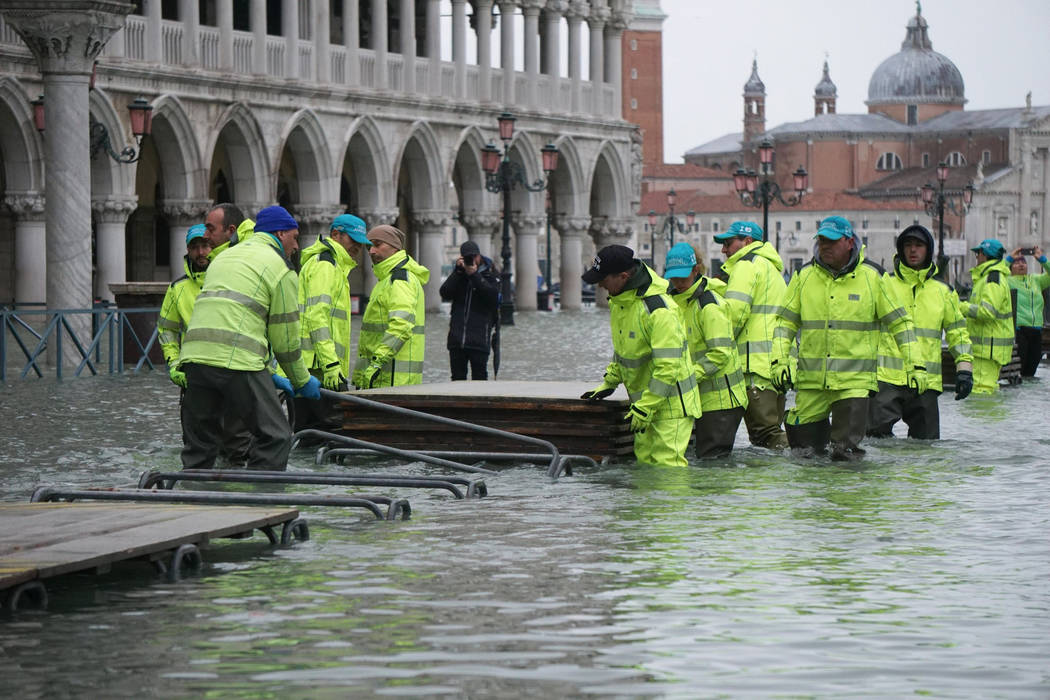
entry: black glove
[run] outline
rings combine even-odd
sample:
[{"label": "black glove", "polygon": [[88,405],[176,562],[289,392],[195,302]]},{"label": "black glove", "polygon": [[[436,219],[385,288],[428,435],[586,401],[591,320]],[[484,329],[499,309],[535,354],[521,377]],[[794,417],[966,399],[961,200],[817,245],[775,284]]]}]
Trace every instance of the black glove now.
[{"label": "black glove", "polygon": [[972,371],[963,370],[956,373],[955,387],[956,386],[955,400],[960,400],[964,399],[971,393],[973,386],[973,378]]},{"label": "black glove", "polygon": [[583,399],[593,401],[604,399],[614,393],[615,388],[604,388],[584,392],[580,398]]}]

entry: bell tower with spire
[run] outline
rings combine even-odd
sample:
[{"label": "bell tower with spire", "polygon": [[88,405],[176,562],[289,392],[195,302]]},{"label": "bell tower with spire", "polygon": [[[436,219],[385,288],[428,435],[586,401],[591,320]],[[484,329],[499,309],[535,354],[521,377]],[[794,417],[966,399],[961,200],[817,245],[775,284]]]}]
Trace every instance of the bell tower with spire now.
[{"label": "bell tower with spire", "polygon": [[764,85],[758,74],[757,65],[757,57],[753,61],[751,75],[744,87],[743,97],[744,101],[743,136],[743,143],[745,150],[750,150],[750,145],[758,139],[765,131],[765,101],[766,93]]},{"label": "bell tower with spire", "polygon": [[834,114],[836,110],[837,87],[832,81],[829,74],[829,67],[827,58],[825,58],[822,78],[815,88],[814,99],[814,115],[819,116],[823,114]]}]

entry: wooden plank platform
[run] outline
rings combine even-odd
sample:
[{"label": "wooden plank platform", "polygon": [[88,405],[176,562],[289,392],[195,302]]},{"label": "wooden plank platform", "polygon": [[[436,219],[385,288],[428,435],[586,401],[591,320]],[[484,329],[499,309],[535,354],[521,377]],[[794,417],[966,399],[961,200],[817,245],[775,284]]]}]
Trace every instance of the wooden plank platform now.
[{"label": "wooden plank platform", "polygon": [[[353,394],[388,404],[552,441],[561,452],[597,457],[632,453],[633,436],[623,418],[628,406],[627,394],[621,385],[608,399],[595,402],[580,400],[580,394],[597,386],[596,382],[508,381],[457,381],[357,391]],[[354,404],[347,404],[341,434],[404,449],[523,452],[536,451],[534,447],[451,427],[423,419],[417,420]]]},{"label": "wooden plank platform", "polygon": [[26,582],[84,570],[104,569],[115,562],[143,557],[172,550],[186,543],[202,546],[211,539],[245,533],[261,527],[277,525],[298,518],[298,509],[225,506],[165,505],[108,502],[104,503],[33,503],[0,505],[0,591]]}]

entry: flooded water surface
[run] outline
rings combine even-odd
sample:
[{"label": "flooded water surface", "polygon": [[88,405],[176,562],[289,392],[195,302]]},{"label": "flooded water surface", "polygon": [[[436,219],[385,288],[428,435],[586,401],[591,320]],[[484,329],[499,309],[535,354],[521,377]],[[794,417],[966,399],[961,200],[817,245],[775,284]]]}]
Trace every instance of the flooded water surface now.
[{"label": "flooded water surface", "polygon": [[[302,508],[313,538],[289,547],[271,548],[263,537],[211,543],[201,572],[173,584],[136,561],[102,575],[75,575],[49,581],[50,608],[0,617],[0,663],[5,697],[245,697],[330,698],[352,696],[515,697],[840,697],[1044,698],[1050,695],[1050,507],[1046,458],[1050,448],[1050,369],[1042,368],[1045,379],[960,403],[941,397],[943,439],[930,445],[898,438],[871,442],[866,461],[846,467],[821,460],[803,461],[749,446],[742,428],[733,459],[676,470],[640,467],[627,460],[584,469],[551,484],[540,465],[512,465],[487,478],[487,499],[455,501],[446,492],[367,488],[362,491],[409,498],[414,512],[409,522],[375,522],[352,510]],[[25,502],[36,485],[113,485],[133,483],[144,469],[178,469],[177,393],[163,371],[143,375],[13,382],[0,387],[0,495],[7,502]],[[606,311],[590,309],[573,313],[518,313],[518,325],[504,330],[501,379],[599,380],[611,352]],[[446,315],[428,316],[427,382],[447,380]],[[347,467],[313,465],[313,451],[294,452],[290,468],[437,474],[432,467],[375,460]],[[338,488],[287,487],[324,493],[344,493]]]}]

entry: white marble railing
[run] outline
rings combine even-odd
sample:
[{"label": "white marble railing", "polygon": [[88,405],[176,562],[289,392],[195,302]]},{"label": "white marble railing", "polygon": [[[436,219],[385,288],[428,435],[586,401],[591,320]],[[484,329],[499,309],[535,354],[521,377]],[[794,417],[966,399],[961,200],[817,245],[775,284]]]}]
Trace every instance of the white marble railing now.
[{"label": "white marble railing", "polygon": [[219,48],[220,40],[218,28],[203,26],[199,28],[198,42],[199,44],[199,59],[202,67],[208,69],[217,69],[219,66]]},{"label": "white marble railing", "polygon": [[254,43],[252,35],[248,33],[235,31],[233,38],[233,50],[234,72],[241,74],[249,74],[256,72],[256,68],[253,64],[253,49]]},{"label": "white marble railing", "polygon": [[146,53],[145,49],[146,25],[145,19],[140,17],[129,17],[123,30],[125,37],[125,56],[131,59],[144,60]]},{"label": "white marble railing", "polygon": [[161,38],[162,48],[161,59],[163,63],[171,65],[178,65],[183,63],[182,56],[182,39],[183,25],[179,22],[163,20],[161,26]]},{"label": "white marble railing", "polygon": [[23,45],[22,40],[14,29],[0,18],[0,43],[12,45]]},{"label": "white marble railing", "polygon": [[346,71],[346,52],[344,47],[338,46],[332,46],[330,49],[330,58],[331,66],[330,68],[331,82],[337,84],[344,84],[348,82],[348,77]]},{"label": "white marble railing", "polygon": [[316,75],[313,69],[313,45],[300,43],[298,46],[299,64],[298,76],[303,79],[314,80]]},{"label": "white marble railing", "polygon": [[267,36],[266,57],[267,62],[266,71],[267,75],[278,77],[285,77],[285,57],[286,41],[281,37]]}]

